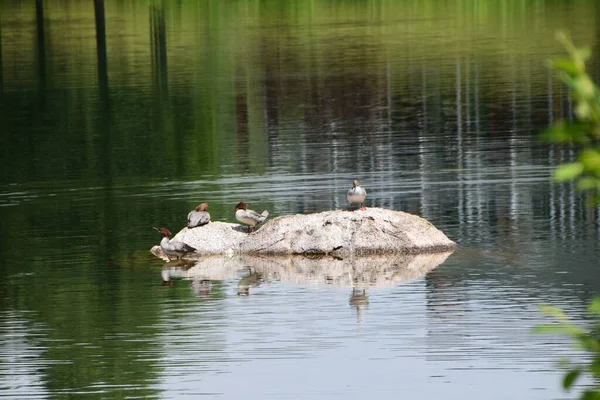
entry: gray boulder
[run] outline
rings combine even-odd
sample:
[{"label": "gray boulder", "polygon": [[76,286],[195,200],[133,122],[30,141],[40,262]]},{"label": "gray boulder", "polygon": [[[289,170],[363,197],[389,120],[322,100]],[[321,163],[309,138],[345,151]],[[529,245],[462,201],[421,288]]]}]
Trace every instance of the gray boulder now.
[{"label": "gray boulder", "polygon": [[[457,245],[428,221],[420,217],[404,212],[378,208],[369,208],[364,211],[347,211],[337,210],[311,214],[299,214],[282,216],[268,220],[254,232],[248,234],[245,227],[238,224],[219,222],[212,222],[204,226],[190,229],[184,227],[174,238],[197,249],[196,253],[187,254],[184,258],[197,259],[206,255],[260,254],[267,255],[332,255],[337,256],[385,254],[399,253],[408,254],[442,252],[454,249]],[[162,257],[159,245],[150,250],[157,256]]]}]

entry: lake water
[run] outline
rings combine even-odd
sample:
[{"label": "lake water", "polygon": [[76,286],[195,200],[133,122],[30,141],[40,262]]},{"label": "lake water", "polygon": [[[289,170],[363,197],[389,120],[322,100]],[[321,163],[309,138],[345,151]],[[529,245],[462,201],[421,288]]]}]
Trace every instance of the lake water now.
[{"label": "lake water", "polygon": [[[573,116],[567,94],[546,66],[546,59],[564,54],[554,38],[556,30],[567,29],[577,44],[597,47],[600,42],[600,8],[596,1],[446,1],[438,0],[337,2],[323,1],[113,1],[30,1],[6,0],[0,4],[0,129],[2,133],[0,180],[0,398],[220,398],[325,399],[340,398],[555,399],[576,397],[561,390],[558,359],[578,354],[564,338],[531,334],[531,328],[547,320],[537,311],[540,304],[558,305],[584,326],[586,303],[600,292],[600,210],[585,207],[585,198],[570,185],[554,185],[549,178],[553,166],[572,159],[576,149],[543,145],[535,135],[552,121]],[[233,206],[242,199],[255,209],[268,209],[272,216],[346,208],[345,193],[355,177],[369,190],[366,206],[408,211],[427,218],[461,246],[436,268],[411,274],[402,269],[373,279],[363,296],[346,283],[277,269],[247,296],[237,296],[238,281],[248,274],[243,268],[223,270],[208,264],[210,284],[149,254],[160,238],[151,226],[166,226],[174,233],[184,226],[188,210],[207,200],[213,220],[235,222]],[[600,72],[597,56],[588,65],[596,78]],[[337,268],[341,274],[355,270],[349,263]]]}]

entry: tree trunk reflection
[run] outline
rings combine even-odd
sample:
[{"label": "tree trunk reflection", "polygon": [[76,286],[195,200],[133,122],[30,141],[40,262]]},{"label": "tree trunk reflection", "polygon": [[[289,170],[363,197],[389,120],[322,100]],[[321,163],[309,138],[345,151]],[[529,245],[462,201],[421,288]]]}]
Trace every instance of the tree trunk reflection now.
[{"label": "tree trunk reflection", "polygon": [[97,65],[98,83],[100,91],[101,102],[105,104],[108,102],[108,84],[107,61],[106,34],[106,22],[105,15],[104,0],[94,0],[95,21],[96,35]]},{"label": "tree trunk reflection", "polygon": [[37,50],[37,63],[38,85],[42,100],[45,96],[44,91],[46,87],[46,56],[45,35],[44,12],[43,0],[35,0],[36,12],[36,28]]}]

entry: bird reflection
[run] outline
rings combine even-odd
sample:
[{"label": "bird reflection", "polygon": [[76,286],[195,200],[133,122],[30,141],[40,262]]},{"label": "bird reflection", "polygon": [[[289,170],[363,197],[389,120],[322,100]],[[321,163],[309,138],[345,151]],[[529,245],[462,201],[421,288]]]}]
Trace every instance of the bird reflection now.
[{"label": "bird reflection", "polygon": [[239,281],[237,287],[237,294],[241,296],[248,296],[250,293],[250,288],[254,288],[259,286],[263,281],[263,274],[255,270],[252,273],[252,267],[247,266],[248,274]]},{"label": "bird reflection", "polygon": [[365,311],[369,303],[368,297],[366,293],[366,289],[354,288],[353,287],[350,297],[349,301],[349,305],[355,307],[357,312],[357,318],[358,322],[361,322]]},{"label": "bird reflection", "polygon": [[349,305],[355,307],[357,314],[357,321],[361,323],[365,311],[369,303],[368,297],[366,294],[366,290],[363,285],[363,288],[358,287],[360,281],[364,282],[364,277],[357,273],[356,269],[353,265],[352,267],[348,272],[348,276],[352,289],[349,301]]},{"label": "bird reflection", "polygon": [[172,287],[172,282],[170,272],[168,269],[162,269],[161,272],[162,282],[162,286],[167,287]]},{"label": "bird reflection", "polygon": [[208,295],[211,293],[212,289],[212,281],[208,279],[201,279],[199,280],[192,280],[191,283],[191,288],[194,293],[200,295]]}]

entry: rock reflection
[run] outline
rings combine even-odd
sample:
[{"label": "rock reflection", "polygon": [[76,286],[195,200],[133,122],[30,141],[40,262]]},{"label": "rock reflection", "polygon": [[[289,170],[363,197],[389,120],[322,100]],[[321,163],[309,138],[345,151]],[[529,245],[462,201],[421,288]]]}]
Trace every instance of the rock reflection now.
[{"label": "rock reflection", "polygon": [[186,273],[193,264],[185,263],[174,264],[173,261],[164,265],[163,269],[161,271],[162,285],[166,287],[173,287],[173,278],[187,278],[190,282],[190,287],[193,293],[200,295],[209,295],[212,291],[212,281],[208,278],[200,276],[194,276],[188,277]]},{"label": "rock reflection", "polygon": [[452,252],[442,253],[411,255],[384,255],[354,257],[346,259],[329,257],[309,258],[300,256],[284,257],[270,257],[241,255],[232,257],[222,256],[208,256],[198,261],[190,268],[175,266],[170,263],[165,264],[163,271],[163,281],[176,277],[199,282],[204,281],[235,280],[239,279],[240,270],[249,272],[238,283],[236,292],[240,295],[248,295],[250,289],[267,282],[278,281],[295,284],[325,285],[352,289],[350,305],[364,307],[367,303],[366,289],[392,287],[413,279],[423,276],[429,271],[443,263]]}]

